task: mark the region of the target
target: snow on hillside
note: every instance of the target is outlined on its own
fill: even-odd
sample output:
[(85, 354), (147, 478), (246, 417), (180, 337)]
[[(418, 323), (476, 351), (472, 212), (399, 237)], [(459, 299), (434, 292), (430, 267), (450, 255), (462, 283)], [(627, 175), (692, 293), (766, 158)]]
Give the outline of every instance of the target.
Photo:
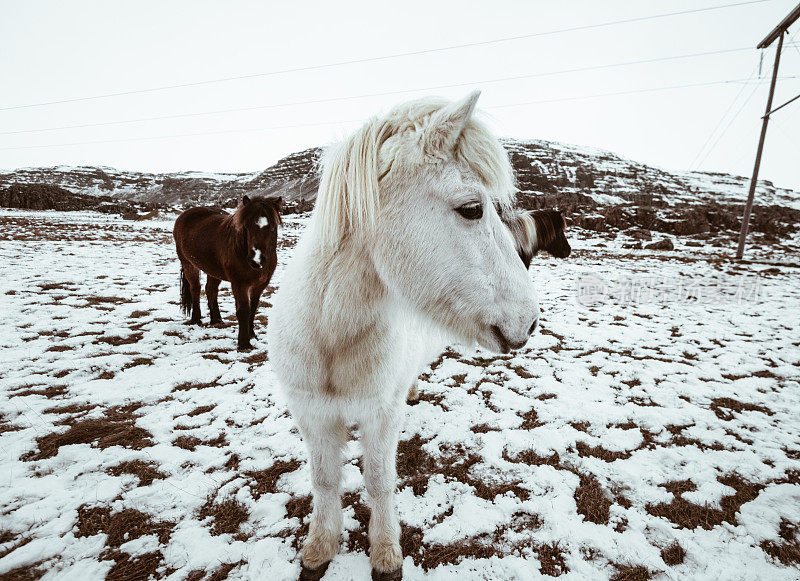
[[(398, 502), (403, 529), (404, 579), (512, 580), (556, 576), (566, 579), (797, 579), (800, 511), (800, 352), (795, 324), (800, 318), (800, 288), (795, 267), (737, 263), (692, 248), (628, 255), (614, 242), (584, 235), (567, 261), (538, 256), (531, 267), (543, 310), (542, 328), (521, 352), (501, 357), (466, 347), (451, 347), (421, 375), (421, 401), (408, 407), (400, 442)], [(310, 476), (301, 441), (284, 404), (262, 342), (252, 354), (236, 353), (232, 297), (226, 284), (219, 297), (227, 327), (186, 327), (178, 311), (178, 269), (167, 220), (135, 223), (89, 213), (0, 211), (0, 367), (0, 577), (96, 580), (156, 577), (170, 579), (296, 579), (310, 505)], [(359, 469), (360, 448), (354, 440), (346, 450), (343, 545), (324, 579), (369, 579), (366, 530), (368, 503)], [(275, 285), (307, 218), (285, 218)], [(263, 297), (256, 330), (262, 337), (269, 318), (269, 292)], [(775, 258), (771, 247), (756, 247), (754, 258)]]
[[(571, 194), (586, 196), (602, 206), (632, 203), (650, 206), (712, 203), (743, 204), (749, 182), (743, 177), (702, 172), (671, 172), (636, 162), (601, 149), (537, 140), (507, 140), (502, 140), (510, 154), (520, 188), (523, 192), (558, 195), (553, 204), (562, 207)], [(264, 171), (236, 174), (205, 172), (186, 172), (163, 174), (119, 171), (108, 167), (81, 167), (27, 168), (0, 173), (0, 188), (16, 183), (50, 183), (75, 192), (110, 195), (136, 201), (169, 205), (190, 202), (213, 203), (226, 202), (247, 192), (279, 193), (292, 200), (314, 200), (318, 181), (320, 148), (312, 148), (288, 155)], [(776, 205), (800, 209), (800, 195), (792, 190), (777, 188), (767, 181), (760, 181), (755, 202), (759, 205)]]

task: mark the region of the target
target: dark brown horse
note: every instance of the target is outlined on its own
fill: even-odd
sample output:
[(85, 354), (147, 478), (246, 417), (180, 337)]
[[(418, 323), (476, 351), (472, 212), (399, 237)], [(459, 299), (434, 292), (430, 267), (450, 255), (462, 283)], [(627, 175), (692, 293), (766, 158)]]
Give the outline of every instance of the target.
[(173, 232), (178, 256), (181, 263), (181, 305), (185, 313), (191, 312), (190, 324), (201, 324), (200, 299), (200, 270), (207, 274), (206, 290), (211, 324), (222, 323), (217, 298), (221, 280), (230, 281), (235, 300), (238, 325), (238, 351), (252, 350), (251, 339), (255, 339), (254, 320), (261, 294), (268, 284), (277, 264), (277, 232), (281, 221), (280, 212), (282, 205), (281, 198), (243, 197), (232, 215), (220, 209), (197, 207), (186, 210), (176, 220)]

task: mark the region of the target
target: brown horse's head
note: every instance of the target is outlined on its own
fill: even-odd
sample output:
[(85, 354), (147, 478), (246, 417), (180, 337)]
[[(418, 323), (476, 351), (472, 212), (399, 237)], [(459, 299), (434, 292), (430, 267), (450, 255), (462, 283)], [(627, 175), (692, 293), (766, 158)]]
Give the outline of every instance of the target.
[(553, 256), (557, 258), (565, 258), (569, 256), (571, 248), (565, 235), (566, 223), (564, 218), (560, 212), (556, 210), (540, 210), (531, 213), (536, 225), (537, 250), (545, 250)]
[(282, 223), (281, 218), (282, 198), (253, 197), (243, 196), (239, 202), (237, 209), (233, 217), (237, 239), (236, 244), (238, 253), (252, 268), (259, 270), (267, 266), (269, 257), (276, 253), (278, 227)]

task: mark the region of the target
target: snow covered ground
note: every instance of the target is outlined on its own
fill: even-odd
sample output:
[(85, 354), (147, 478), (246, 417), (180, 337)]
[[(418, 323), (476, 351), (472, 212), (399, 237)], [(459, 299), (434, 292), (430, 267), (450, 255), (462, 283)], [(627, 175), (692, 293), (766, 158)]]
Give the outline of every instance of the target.
[[(398, 503), (403, 522), (404, 579), (533, 579), (541, 575), (577, 579), (798, 579), (800, 562), (800, 280), (797, 267), (760, 264), (737, 265), (719, 257), (723, 251), (679, 247), (675, 252), (623, 251), (617, 242), (585, 237), (566, 261), (539, 256), (531, 267), (543, 309), (542, 329), (519, 354), (500, 357), (463, 347), (451, 348), (422, 375), (420, 401), (408, 408), (400, 443)], [(310, 481), (302, 443), (285, 408), (262, 344), (251, 354), (236, 353), (232, 298), (226, 285), (219, 296), (227, 327), (185, 327), (178, 309), (178, 271), (168, 221), (130, 222), (96, 214), (2, 211), (0, 227), (0, 579), (62, 579), (294, 579), (299, 572), (298, 546), (308, 524)], [(369, 512), (359, 468), (360, 449), (353, 440), (346, 451), (343, 547), (324, 579), (369, 579), (366, 526)], [(288, 218), (279, 255), (283, 266), (305, 221)], [(269, 316), (269, 296), (264, 296), (256, 328), (262, 335)], [(776, 259), (768, 247), (752, 254)]]

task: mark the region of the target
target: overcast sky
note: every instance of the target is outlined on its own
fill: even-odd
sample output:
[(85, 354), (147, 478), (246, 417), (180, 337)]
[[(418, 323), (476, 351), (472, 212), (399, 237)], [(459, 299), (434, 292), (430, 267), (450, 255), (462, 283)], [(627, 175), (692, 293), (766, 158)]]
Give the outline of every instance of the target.
[[(204, 1), (60, 2), (4, 0), (0, 25), (0, 168), (83, 163), (146, 171), (253, 171), (263, 169), (284, 155), (310, 146), (327, 144), (357, 127), (358, 121), (411, 97), (434, 94), (457, 98), (476, 88), (484, 91), (479, 104), (501, 136), (555, 140), (607, 149), (629, 158), (673, 170), (702, 169), (750, 176), (775, 48), (766, 51), (760, 80), (758, 43), (796, 4), (796, 0), (774, 0), (704, 12), (356, 64), (27, 108), (10, 107), (297, 68), (538, 33), (578, 26), (727, 4), (738, 0), (469, 1), (335, 2), (208, 2)], [(800, 191), (800, 100), (775, 114), (770, 124), (761, 177)], [(800, 33), (784, 47), (775, 106), (800, 93)], [(739, 48), (737, 52), (572, 72), (559, 71)], [(168, 116), (172, 118), (100, 126), (19, 133), (23, 131)], [(599, 97), (595, 95), (700, 83), (716, 84)], [(209, 114), (214, 111), (244, 108), (251, 110)]]

